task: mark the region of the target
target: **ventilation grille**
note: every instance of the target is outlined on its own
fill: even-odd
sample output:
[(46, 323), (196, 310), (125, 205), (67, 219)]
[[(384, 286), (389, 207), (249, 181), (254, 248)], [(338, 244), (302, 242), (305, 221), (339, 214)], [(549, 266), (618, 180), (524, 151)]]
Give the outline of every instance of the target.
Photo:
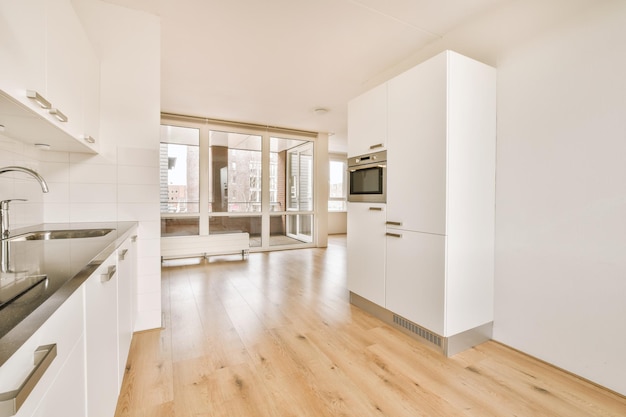
[(429, 331), (404, 318), (394, 314), (393, 319), (394, 324), (404, 328), (418, 336), (426, 341), (435, 345), (440, 348), (442, 347), (442, 338), (436, 334)]

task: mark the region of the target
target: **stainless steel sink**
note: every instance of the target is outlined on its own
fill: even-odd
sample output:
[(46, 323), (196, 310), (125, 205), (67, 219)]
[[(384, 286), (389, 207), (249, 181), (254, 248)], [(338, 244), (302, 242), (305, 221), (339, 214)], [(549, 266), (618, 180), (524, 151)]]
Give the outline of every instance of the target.
[(86, 238), (101, 237), (106, 235), (116, 229), (101, 228), (103, 229), (86, 229), (64, 230), (55, 230), (37, 231), (14, 237), (9, 240), (13, 241), (24, 241), (43, 240), (66, 239), (73, 239)]

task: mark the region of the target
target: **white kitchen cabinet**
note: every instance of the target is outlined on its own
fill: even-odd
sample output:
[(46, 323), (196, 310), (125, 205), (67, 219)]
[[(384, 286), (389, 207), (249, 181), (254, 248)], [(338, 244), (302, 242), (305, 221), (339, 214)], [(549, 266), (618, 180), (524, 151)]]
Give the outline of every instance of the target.
[(0, 62), (2, 62), (2, 74), (0, 78), (0, 89), (14, 97), (20, 97), (22, 101), (28, 102), (25, 95), (27, 88), (45, 92), (46, 30), (46, 0), (0, 0), (0, 20), (2, 24), (2, 34), (0, 38)]
[[(13, 109), (0, 106), (7, 130), (15, 139), (31, 143), (49, 143), (55, 151), (95, 152), (97, 145), (89, 143), (82, 138), (89, 135), (97, 141), (99, 134), (99, 61), (70, 0), (30, 0), (18, 1), (0, 0), (0, 18), (7, 23), (0, 38), (0, 58), (3, 63), (3, 73), (0, 79), (0, 90), (44, 121), (66, 135), (60, 135), (52, 129), (52, 135), (32, 123), (17, 128), (20, 118), (13, 120), (8, 116), (21, 116), (22, 108)], [(61, 121), (51, 113), (51, 109), (44, 109), (26, 94), (29, 90), (35, 91), (49, 102), (52, 108), (58, 110), (68, 121)]]
[(136, 234), (123, 243), (118, 250), (118, 314), (118, 389), (120, 389), (124, 375), (134, 327), (134, 284), (136, 281)]
[(84, 297), (82, 289), (77, 289), (18, 350), (0, 369), (0, 392), (6, 392), (16, 389), (26, 378), (33, 368), (35, 350), (41, 346), (56, 345), (56, 355), (17, 413), (16, 417), (45, 416), (81, 417), (85, 415), (84, 380), (85, 370), (83, 338), (84, 332), (84, 320), (83, 307)]
[[(389, 96), (389, 126), (387, 222), (388, 231), (404, 235), (398, 242), (388, 238), (387, 308), (444, 337), (450, 337), (481, 326), (493, 320), (493, 285), (495, 196), (495, 69), (451, 51), (446, 51), (409, 70), (388, 82)], [(399, 257), (405, 257), (404, 265), (422, 257), (421, 252), (428, 254), (429, 260), (438, 259), (438, 286), (432, 282), (434, 266), (423, 262), (418, 264), (412, 281), (395, 269), (397, 264), (404, 264)], [(445, 243), (445, 256), (438, 256), (444, 252), (428, 253), (428, 241), (439, 241), (437, 247), (443, 248)], [(408, 309), (410, 298), (421, 299)], [(405, 246), (404, 251), (397, 246)]]
[(384, 83), (361, 95), (350, 101), (348, 105), (348, 112), (349, 116), (348, 121), (348, 157), (357, 156), (385, 149), (387, 142), (387, 84)]
[(447, 87), (446, 54), (435, 57), (399, 75), (388, 82), (389, 105), (389, 144), (387, 152), (387, 195), (389, 227), (432, 233), (445, 234), (446, 204), (446, 183)]
[(92, 417), (104, 416), (109, 417), (114, 415), (118, 392), (118, 302), (117, 295), (118, 289), (117, 252), (115, 252), (99, 266), (95, 273), (90, 276), (84, 284), (85, 290), (86, 356), (87, 416)]
[(385, 221), (386, 216), (385, 209), (385, 204), (348, 202), (347, 231), (348, 245), (347, 262), (348, 268), (347, 283), (350, 291), (374, 303), (385, 307)]
[(440, 335), (444, 335), (445, 287), (445, 236), (401, 230), (390, 230), (386, 239), (387, 247), (387, 253), (386, 274), (387, 278), (386, 293), (386, 308), (391, 311), (424, 327)]
[(84, 339), (82, 336), (74, 347), (68, 359), (56, 379), (54, 383), (38, 406), (32, 417), (48, 417), (52, 416), (75, 417), (84, 417), (86, 406), (84, 393), (85, 379), (85, 360)]
[[(446, 51), (387, 81), (387, 183), (386, 232), (385, 309), (445, 339), (441, 346), (447, 354), (454, 353), (467, 341), (468, 345), (490, 337), (490, 327), (493, 320), (493, 287), (495, 200), (495, 93), (496, 69), (450, 51)], [(350, 113), (350, 126), (366, 126), (371, 122), (356, 113)], [(348, 230), (348, 261), (356, 256)], [(413, 324), (402, 327), (413, 331)], [(355, 216), (352, 222), (363, 222)], [(380, 300), (367, 299), (380, 305)]]

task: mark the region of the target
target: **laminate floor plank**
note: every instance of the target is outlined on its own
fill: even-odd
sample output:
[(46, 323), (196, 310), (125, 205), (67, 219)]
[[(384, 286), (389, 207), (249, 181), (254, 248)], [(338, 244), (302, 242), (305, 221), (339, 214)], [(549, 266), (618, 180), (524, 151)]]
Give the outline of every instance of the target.
[(346, 287), (346, 237), (330, 237), (328, 249), (305, 249), (266, 253), (251, 253), (246, 261), (231, 257), (215, 257), (193, 264), (162, 268), (163, 328), (135, 334), (115, 417), (258, 417), (486, 417), (490, 416), (531, 417), (626, 417), (626, 399), (496, 342), (488, 342), (449, 358), (350, 304)]

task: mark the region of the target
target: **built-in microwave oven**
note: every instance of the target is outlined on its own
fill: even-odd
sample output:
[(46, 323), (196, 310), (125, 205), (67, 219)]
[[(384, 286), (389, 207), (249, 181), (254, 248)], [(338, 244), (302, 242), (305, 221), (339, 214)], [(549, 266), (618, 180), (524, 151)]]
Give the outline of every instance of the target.
[(387, 151), (380, 151), (374, 153), (348, 158), (348, 176), (349, 182), (348, 201), (353, 202), (365, 202), (386, 203), (386, 185)]

